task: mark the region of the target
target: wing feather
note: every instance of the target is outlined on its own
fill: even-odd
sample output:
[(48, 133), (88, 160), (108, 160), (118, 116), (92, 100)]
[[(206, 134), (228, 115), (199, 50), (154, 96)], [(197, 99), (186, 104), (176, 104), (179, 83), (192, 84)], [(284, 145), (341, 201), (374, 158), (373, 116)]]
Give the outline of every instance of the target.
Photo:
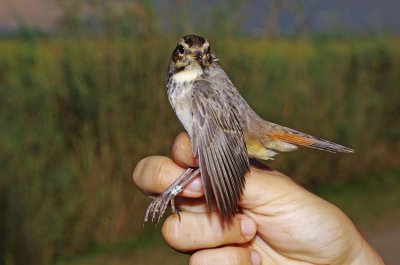
[(194, 154), (198, 156), (200, 170), (205, 191), (208, 207), (211, 208), (211, 204), (215, 202), (219, 211), (224, 219), (229, 219), (239, 210), (238, 203), (244, 186), (246, 173), (249, 171), (249, 162), (243, 134), (237, 115), (237, 110), (235, 106), (229, 105), (229, 95), (224, 93), (224, 88), (212, 84), (204, 80), (199, 80), (194, 83), (192, 98), (192, 109), (194, 121), (193, 126), (192, 144)]

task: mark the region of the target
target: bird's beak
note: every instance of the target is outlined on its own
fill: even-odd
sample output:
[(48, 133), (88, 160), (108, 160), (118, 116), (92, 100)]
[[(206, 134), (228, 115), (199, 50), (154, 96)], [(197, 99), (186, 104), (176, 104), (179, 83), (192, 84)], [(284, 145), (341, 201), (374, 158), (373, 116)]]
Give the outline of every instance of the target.
[(203, 51), (195, 51), (193, 54), (193, 58), (203, 67), (209, 66), (210, 64), (210, 62), (208, 62), (207, 58), (204, 53)]
[(203, 53), (200, 51), (195, 51), (195, 52), (194, 56), (197, 61), (202, 62), (203, 60)]

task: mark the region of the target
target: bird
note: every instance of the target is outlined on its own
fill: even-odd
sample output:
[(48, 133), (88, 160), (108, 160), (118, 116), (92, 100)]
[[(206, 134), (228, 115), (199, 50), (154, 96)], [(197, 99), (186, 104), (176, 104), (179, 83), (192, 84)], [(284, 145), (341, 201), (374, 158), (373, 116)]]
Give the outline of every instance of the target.
[(205, 198), (209, 211), (215, 208), (223, 220), (229, 222), (240, 210), (238, 203), (243, 192), (246, 176), (250, 170), (250, 164), (249, 159), (266, 160), (272, 159), (280, 152), (287, 152), (297, 150), (299, 145), (335, 153), (352, 153), (354, 150), (344, 146), (306, 134), (262, 119), (248, 104), (240, 94), (222, 68), (218, 65), (216, 56), (212, 54), (210, 44), (204, 37), (196, 35), (186, 35), (180, 39), (172, 53), (169, 63), (166, 88), (169, 101), (177, 116), (190, 138), (193, 156), (197, 158), (199, 163), (199, 168), (187, 168), (164, 192), (157, 196), (153, 196), (153, 200), (148, 207), (145, 215), (144, 222), (148, 221), (151, 216), (152, 223), (158, 223), (170, 204), (173, 213), (180, 213), (176, 210), (174, 199), (193, 178), (199, 175), (204, 189)]

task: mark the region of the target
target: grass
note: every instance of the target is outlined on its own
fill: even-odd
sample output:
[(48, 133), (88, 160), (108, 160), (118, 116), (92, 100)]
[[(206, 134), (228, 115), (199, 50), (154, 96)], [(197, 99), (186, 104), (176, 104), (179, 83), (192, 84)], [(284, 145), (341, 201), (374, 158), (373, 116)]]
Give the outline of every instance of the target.
[[(134, 166), (142, 157), (155, 154), (168, 155), (173, 138), (182, 129), (166, 98), (165, 87), (165, 72), (169, 56), (176, 40), (162, 38), (137, 40), (93, 39), (83, 37), (74, 39), (33, 39), (25, 41), (0, 40), (0, 175), (0, 217), (1, 246), (0, 263), (11, 264), (51, 264), (59, 257), (76, 256), (98, 246), (111, 246), (134, 241), (143, 233), (141, 222), (147, 200), (132, 184), (131, 176)], [(286, 40), (240, 39), (234, 42), (230, 38), (210, 40), (222, 66), (243, 95), (259, 114), (269, 120), (350, 146), (357, 151), (352, 155), (335, 155), (301, 149), (294, 153), (281, 155), (270, 165), (293, 177), (302, 184), (343, 182), (374, 172), (385, 172), (399, 167), (400, 143), (400, 89), (400, 41), (396, 39), (310, 40)], [(376, 196), (385, 190), (376, 189)]]

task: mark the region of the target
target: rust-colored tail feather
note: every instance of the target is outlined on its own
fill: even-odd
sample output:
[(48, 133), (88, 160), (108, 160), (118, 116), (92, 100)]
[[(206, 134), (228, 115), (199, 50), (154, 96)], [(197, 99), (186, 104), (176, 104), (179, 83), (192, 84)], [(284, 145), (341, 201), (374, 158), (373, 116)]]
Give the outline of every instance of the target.
[(266, 136), (272, 139), (276, 139), (280, 140), (297, 145), (305, 146), (334, 153), (338, 152), (345, 153), (350, 153), (354, 152), (354, 150), (344, 146), (322, 139), (309, 135), (287, 128), (284, 128), (285, 131), (276, 130), (267, 132)]

